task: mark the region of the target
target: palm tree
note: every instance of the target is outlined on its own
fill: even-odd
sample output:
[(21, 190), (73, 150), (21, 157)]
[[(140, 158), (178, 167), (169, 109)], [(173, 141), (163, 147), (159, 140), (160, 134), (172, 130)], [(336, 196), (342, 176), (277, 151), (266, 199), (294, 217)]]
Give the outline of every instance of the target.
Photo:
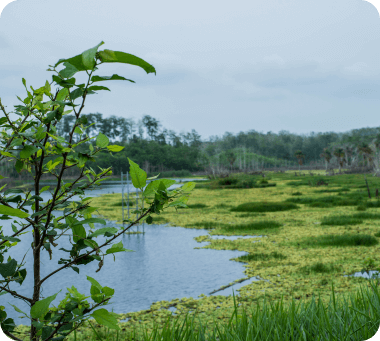
[(363, 142), (361, 142), (357, 147), (358, 152), (359, 150), (359, 154), (363, 155), (364, 162), (366, 159), (367, 161), (367, 165), (368, 167), (371, 162), (371, 165), (373, 160), (372, 156), (373, 152), (372, 150), (367, 143)]
[(331, 151), (327, 148), (324, 148), (323, 151), (324, 152), (319, 155), (326, 160), (326, 172), (328, 168), (328, 165), (332, 157)]
[(299, 150), (294, 153), (296, 154), (294, 154), (298, 161), (299, 165), (299, 169), (300, 171), (300, 167), (303, 163), (303, 159), (305, 158), (305, 155), (301, 152), (303, 151)]
[(343, 162), (346, 160), (340, 158), (344, 158), (345, 154), (343, 148), (339, 147), (334, 150), (334, 155), (337, 157), (339, 166), (339, 172), (341, 175), (341, 167), (343, 166)]
[(347, 165), (350, 166), (349, 161), (350, 159), (351, 161), (351, 158), (354, 152), (354, 148), (352, 146), (348, 145), (346, 145), (345, 148), (345, 153), (347, 156)]

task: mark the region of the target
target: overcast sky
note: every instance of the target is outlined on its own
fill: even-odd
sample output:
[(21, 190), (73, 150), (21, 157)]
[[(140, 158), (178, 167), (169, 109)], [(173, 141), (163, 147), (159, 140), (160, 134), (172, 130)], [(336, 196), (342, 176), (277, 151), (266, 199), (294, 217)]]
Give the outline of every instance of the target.
[[(15, 95), (25, 98), (26, 94), (21, 78), (25, 78), (28, 86), (39, 87), (52, 80), (53, 72), (46, 71), (49, 65), (55, 64), (60, 58), (70, 58), (104, 41), (99, 50), (108, 49), (130, 53), (144, 59), (156, 68), (157, 75), (147, 74), (139, 67), (123, 64), (102, 64), (96, 74), (106, 77), (115, 73), (135, 81), (135, 84), (125, 81), (107, 81), (97, 84), (109, 87), (111, 91), (99, 91), (97, 95), (87, 96), (83, 113), (102, 113), (104, 117), (115, 115), (137, 120), (148, 114), (160, 121), (164, 127), (180, 132), (195, 129), (205, 140), (211, 135), (222, 135), (227, 131), (235, 134), (241, 131), (253, 130), (264, 132), (285, 130), (299, 134), (330, 131), (341, 132), (359, 128), (380, 126), (380, 16), (373, 4), (360, 0), (283, 0), (189, 1), (167, 0), (154, 1), (96, 0), (17, 0), (7, 5), (0, 16), (0, 97), (9, 112), (20, 103)], [(83, 82), (85, 74), (76, 79)]]

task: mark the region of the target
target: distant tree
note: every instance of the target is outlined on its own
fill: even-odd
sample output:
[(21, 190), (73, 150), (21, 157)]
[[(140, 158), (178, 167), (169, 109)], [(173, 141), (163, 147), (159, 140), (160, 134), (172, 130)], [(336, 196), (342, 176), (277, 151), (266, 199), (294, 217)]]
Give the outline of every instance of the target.
[(326, 171), (328, 170), (328, 166), (330, 161), (332, 157), (331, 151), (327, 148), (324, 148), (323, 151), (324, 152), (320, 154), (321, 157), (325, 159), (326, 163)]
[(169, 130), (168, 133), (168, 138), (170, 139), (172, 146), (177, 147), (183, 146), (181, 140), (179, 136), (177, 136), (175, 132), (171, 130)]
[(133, 126), (134, 124), (132, 119), (128, 119), (121, 117), (118, 120), (118, 124), (120, 128), (120, 140), (122, 143), (126, 143), (133, 132)]
[(364, 162), (367, 161), (367, 165), (368, 167), (373, 160), (372, 156), (373, 152), (372, 150), (367, 143), (363, 142), (361, 142), (357, 147), (359, 154), (363, 155)]
[(142, 121), (143, 120), (138, 120), (137, 124), (139, 137), (141, 141), (144, 137), (144, 125)]
[(336, 156), (338, 161), (339, 167), (339, 173), (341, 173), (341, 168), (345, 159), (343, 159), (345, 155), (343, 148), (339, 147), (334, 150), (334, 156)]
[(225, 155), (227, 159), (230, 164), (230, 167), (232, 173), (232, 167), (235, 161), (236, 161), (236, 157), (235, 153), (231, 150), (229, 150), (225, 152)]
[(350, 166), (351, 164), (350, 160), (352, 160), (352, 157), (354, 153), (354, 147), (353, 147), (350, 145), (345, 145), (344, 150), (345, 148), (345, 153), (347, 157), (347, 165)]
[(296, 154), (294, 154), (298, 161), (299, 165), (299, 169), (300, 171), (300, 167), (303, 163), (303, 159), (305, 158), (305, 156), (302, 152), (301, 150), (298, 150), (294, 153)]
[(144, 117), (143, 115), (142, 123), (144, 126), (147, 132), (147, 133), (151, 139), (152, 140), (154, 140), (158, 133), (160, 124), (159, 121), (149, 115), (145, 115)]
[(168, 132), (165, 128), (162, 132), (155, 137), (156, 142), (162, 145), (166, 145), (167, 144), (166, 140), (168, 133)]

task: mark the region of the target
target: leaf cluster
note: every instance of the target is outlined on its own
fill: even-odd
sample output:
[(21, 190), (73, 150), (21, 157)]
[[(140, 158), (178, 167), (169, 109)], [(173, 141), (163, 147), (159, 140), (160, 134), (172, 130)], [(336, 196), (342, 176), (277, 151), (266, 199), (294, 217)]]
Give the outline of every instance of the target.
[[(111, 166), (96, 172), (86, 164), (95, 160), (97, 154), (105, 151), (111, 154), (123, 150), (123, 146), (109, 144), (109, 138), (101, 132), (95, 137), (89, 137), (84, 133), (89, 126), (86, 117), (81, 115), (86, 97), (100, 90), (110, 90), (106, 87), (92, 84), (102, 81), (121, 80), (133, 81), (118, 75), (106, 76), (92, 75), (102, 63), (123, 63), (141, 67), (148, 73), (156, 73), (154, 67), (140, 58), (124, 52), (108, 50), (98, 51), (102, 43), (74, 57), (60, 60), (47, 71), (57, 72), (52, 77), (53, 81), (37, 89), (27, 88), (25, 78), (21, 79), (28, 95), (16, 107), (15, 114), (20, 117), (12, 121), (0, 99), (0, 108), (6, 117), (0, 118), (0, 160), (14, 160), (16, 172), (27, 171), (34, 177), (34, 192), (25, 190), (0, 188), (0, 220), (13, 220), (11, 235), (0, 227), (0, 295), (11, 295), (26, 302), (31, 309), (25, 313), (13, 304), (13, 308), (31, 321), (30, 340), (62, 340), (92, 316), (98, 323), (114, 329), (119, 329), (115, 315), (103, 308), (114, 294), (114, 289), (100, 285), (93, 277), (86, 276), (91, 285), (89, 295), (81, 294), (74, 286), (68, 288), (65, 298), (56, 306), (51, 306), (59, 292), (41, 300), (41, 292), (45, 281), (60, 271), (69, 268), (80, 274), (80, 267), (98, 261), (98, 273), (104, 265), (107, 254), (115, 258), (116, 253), (133, 251), (124, 248), (122, 242), (112, 243), (118, 237), (135, 224), (141, 221), (152, 222), (151, 213), (158, 214), (167, 207), (185, 207), (190, 192), (194, 187), (194, 183), (188, 183), (179, 189), (168, 191), (173, 180), (151, 178), (135, 163), (129, 159), (130, 171), (133, 185), (143, 193), (143, 198), (148, 204), (146, 208), (137, 210), (138, 218), (120, 230), (110, 227), (95, 228), (95, 224), (106, 225), (106, 221), (92, 216), (96, 209), (90, 206), (91, 197), (85, 197), (85, 191), (101, 184), (112, 172)], [(9, 249), (22, 242), (21, 235), (32, 232), (33, 269), (34, 277), (32, 297), (23, 296), (13, 289), (15, 285), (22, 285), (28, 273), (24, 261), (6, 255)], [(48, 252), (51, 261), (53, 252), (61, 238), (69, 238), (71, 249), (58, 249), (67, 253), (67, 257), (58, 260), (56, 269), (41, 279), (40, 252)], [(15, 326), (13, 319), (8, 318), (4, 306), (0, 306), (0, 326), (8, 336), (17, 341), (17, 336), (13, 335)], [(75, 116), (75, 120), (67, 137), (60, 136), (55, 126), (71, 111)], [(40, 189), (40, 182), (42, 174), (50, 174), (56, 178), (55, 187), (46, 186)], [(69, 182), (64, 182), (64, 176), (71, 167), (79, 169), (79, 177)], [(77, 84), (74, 75), (83, 70), (89, 77), (87, 83)], [(56, 217), (54, 212), (58, 209), (63, 209), (63, 216)], [(52, 82), (59, 86), (56, 93), (52, 94)], [(95, 240), (101, 235), (107, 240), (101, 244)], [(59, 71), (55, 69), (61, 64), (65, 67)], [(73, 196), (79, 196), (80, 200), (73, 200)], [(88, 297), (92, 299), (93, 303), (87, 302)], [(75, 100), (81, 100), (81, 104), (76, 104)], [(86, 142), (96, 139), (94, 144)], [(82, 144), (87, 146), (84, 151)]]

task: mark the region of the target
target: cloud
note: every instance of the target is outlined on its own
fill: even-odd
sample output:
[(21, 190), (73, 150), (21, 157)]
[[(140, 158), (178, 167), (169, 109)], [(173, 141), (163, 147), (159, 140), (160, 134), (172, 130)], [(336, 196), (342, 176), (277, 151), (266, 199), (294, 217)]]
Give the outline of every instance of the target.
[(343, 67), (345, 68), (343, 70), (349, 74), (362, 74), (369, 70), (369, 68), (367, 64), (363, 62), (357, 62), (347, 67)]
[(285, 64), (285, 60), (276, 54), (273, 54), (269, 56), (263, 58), (263, 61), (269, 63), (274, 63), (281, 66)]

